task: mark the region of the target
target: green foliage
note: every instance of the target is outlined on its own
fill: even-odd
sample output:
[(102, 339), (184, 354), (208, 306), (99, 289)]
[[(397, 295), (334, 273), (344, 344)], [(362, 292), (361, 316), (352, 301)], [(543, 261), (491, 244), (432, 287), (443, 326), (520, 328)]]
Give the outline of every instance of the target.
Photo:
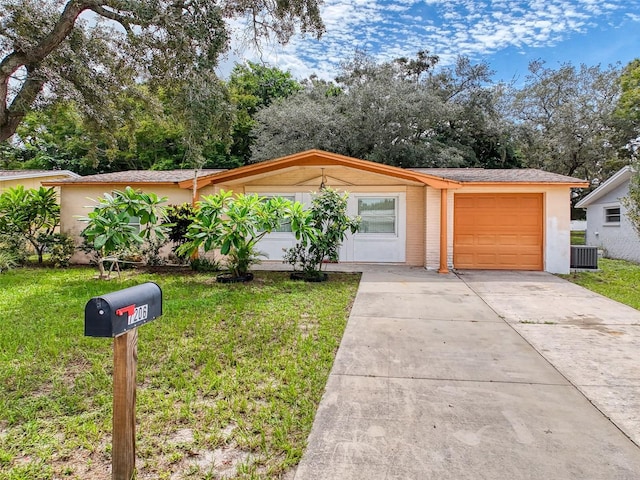
[(6, 250), (2, 248), (2, 243), (0, 243), (0, 273), (14, 268), (18, 265), (18, 260), (16, 256), (10, 250)]
[(232, 192), (222, 191), (218, 194), (203, 197), (198, 204), (198, 210), (186, 236), (190, 240), (177, 249), (179, 255), (194, 254), (201, 246), (205, 252), (219, 248), (221, 254), (227, 256), (227, 268), (234, 277), (241, 277), (247, 273), (251, 265), (257, 263), (261, 254), (256, 251), (256, 244), (268, 233), (273, 232), (289, 214), (292, 205), (290, 201), (279, 197), (262, 198), (255, 194), (248, 195), (242, 194), (234, 196)]
[(255, 123), (254, 116), (259, 109), (267, 106), (277, 99), (286, 99), (302, 89), (301, 85), (292, 76), (289, 72), (284, 72), (277, 68), (250, 62), (243, 65), (236, 64), (230, 76), (229, 87), (233, 101), (236, 107), (236, 118), (233, 126), (231, 156), (240, 159), (242, 163), (249, 163), (251, 155), (251, 147), (254, 143), (253, 130)]
[(347, 232), (356, 233), (360, 225), (360, 219), (349, 217), (347, 213), (347, 193), (342, 194), (330, 188), (325, 188), (314, 197), (307, 215), (297, 215), (292, 218), (292, 229), (299, 241), (297, 245), (286, 251), (284, 261), (292, 265), (295, 270), (300, 270), (307, 276), (312, 277), (321, 275), (322, 266), (325, 261), (337, 262), (339, 258), (339, 250)]
[(519, 122), (517, 132), (521, 149), (527, 166), (592, 180), (605, 178), (621, 167), (620, 152), (616, 146), (616, 132), (613, 115), (619, 91), (618, 79), (620, 72), (615, 66), (603, 70), (599, 66), (589, 67), (583, 64), (578, 68), (570, 64), (564, 64), (557, 70), (546, 67), (543, 62), (537, 61), (530, 64), (525, 86), (515, 94), (512, 106), (514, 116)]
[[(97, 200), (97, 205), (94, 210), (80, 220), (87, 222), (87, 226), (81, 233), (87, 243), (94, 249), (98, 256), (98, 264), (101, 276), (105, 274), (101, 260), (108, 256), (123, 252), (137, 246), (142, 246), (145, 241), (152, 242), (163, 241), (166, 237), (167, 225), (163, 224), (165, 220), (164, 206), (160, 205), (166, 201), (166, 197), (160, 198), (154, 193), (137, 192), (129, 186), (122, 191), (115, 190), (112, 194), (106, 194)], [(135, 218), (140, 226), (132, 224)]]
[(70, 260), (75, 251), (75, 243), (73, 238), (67, 234), (57, 233), (47, 235), (42, 235), (39, 240), (45, 247), (46, 251), (50, 254), (49, 261), (54, 267), (68, 267), (70, 264)]
[(315, 148), (401, 167), (438, 167), (483, 166), (506, 168), (519, 166), (508, 122), (501, 121), (499, 109), (501, 90), (484, 86), (489, 82), (490, 73), (486, 64), (472, 65), (467, 58), (460, 58), (453, 69), (441, 69), (437, 75), (429, 71), (438, 59), (421, 51), (415, 60), (402, 59), (380, 64), (361, 53), (345, 64), (336, 85), (312, 79), (305, 83), (303, 90), (287, 99), (275, 102), (256, 113), (255, 144), (253, 150), (253, 161), (259, 161)]
[(0, 232), (0, 251), (5, 252), (20, 265), (26, 264), (29, 254), (26, 247), (26, 242), (23, 237), (11, 234), (5, 234)]
[(222, 270), (220, 262), (214, 259), (210, 259), (206, 257), (199, 258), (194, 258), (190, 260), (190, 266), (193, 271), (205, 273), (208, 272), (218, 272)]
[(631, 223), (640, 239), (640, 161), (636, 161), (634, 171), (629, 184), (629, 195), (621, 199), (621, 202), (626, 209), (626, 213), (625, 214)]
[(314, 0), (296, 0), (273, 5), (268, 2), (250, 0), (246, 2), (227, 1), (222, 3), (205, 0), (178, 2), (171, 0), (104, 1), (46, 0), (1, 0), (0, 8), (3, 14), (0, 38), (0, 142), (12, 136), (24, 116), (39, 100), (43, 103), (57, 99), (74, 99), (82, 109), (83, 116), (106, 131), (118, 124), (119, 117), (124, 111), (121, 94), (142, 78), (148, 78), (152, 87), (166, 86), (186, 78), (191, 79), (215, 68), (219, 58), (228, 48), (234, 18), (252, 18), (251, 26), (255, 42), (274, 36), (284, 43), (299, 29), (320, 36), (324, 28), (320, 18), (318, 2)]
[(22, 185), (8, 189), (0, 195), (0, 234), (15, 235), (29, 242), (37, 253), (39, 263), (43, 263), (43, 254), (47, 245), (40, 240), (52, 234), (58, 225), (60, 217), (60, 211), (55, 190), (51, 188), (25, 189)]
[(640, 147), (640, 59), (635, 59), (628, 64), (623, 71), (619, 79), (621, 93), (615, 111), (615, 117), (619, 133), (618, 140), (618, 145), (622, 145), (622, 149), (631, 155), (632, 159), (637, 161), (639, 157)]
[(168, 238), (173, 244), (172, 250), (178, 257), (183, 259), (189, 256), (187, 255), (178, 255), (177, 251), (179, 247), (188, 241), (187, 234), (189, 227), (193, 221), (197, 210), (190, 204), (185, 203), (181, 205), (169, 205), (165, 210), (165, 215), (169, 225), (167, 234)]
[(628, 64), (623, 71), (619, 79), (621, 91), (621, 93), (616, 110), (616, 114), (621, 117), (632, 121), (636, 127), (640, 127), (640, 59), (635, 59)]

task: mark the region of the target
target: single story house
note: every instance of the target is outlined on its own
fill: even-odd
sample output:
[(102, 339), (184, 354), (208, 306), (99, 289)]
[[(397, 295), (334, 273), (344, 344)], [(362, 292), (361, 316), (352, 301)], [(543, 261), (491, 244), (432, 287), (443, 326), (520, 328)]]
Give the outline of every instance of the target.
[[(282, 196), (308, 204), (322, 184), (349, 193), (348, 211), (363, 218), (361, 231), (346, 238), (340, 253), (340, 260), (346, 262), (391, 263), (420, 266), (446, 273), (450, 268), (472, 269), (536, 270), (568, 274), (570, 255), (570, 188), (584, 188), (589, 184), (579, 179), (532, 169), (497, 170), (444, 168), (432, 169), (404, 169), (316, 150), (310, 150), (285, 157), (228, 170), (199, 172), (194, 191), (193, 171), (138, 171), (105, 174), (48, 182), (61, 188), (61, 229), (77, 236), (84, 226), (76, 217), (87, 215), (88, 197), (97, 198), (107, 192), (128, 186), (168, 197), (171, 204), (178, 204), (223, 190), (266, 196)], [(296, 244), (291, 232), (273, 232), (262, 240), (259, 249), (268, 253), (270, 260), (281, 260), (283, 249)]]
[(41, 187), (43, 181), (54, 181), (69, 178), (78, 178), (79, 174), (66, 170), (0, 170), (0, 194), (11, 188), (21, 185), (26, 189), (36, 189)]
[(586, 245), (602, 248), (606, 257), (624, 259), (640, 263), (640, 238), (634, 229), (626, 213), (626, 209), (621, 200), (629, 195), (629, 189), (630, 181), (634, 172), (631, 167), (626, 166), (600, 185), (587, 196), (577, 203), (575, 207), (587, 209)]

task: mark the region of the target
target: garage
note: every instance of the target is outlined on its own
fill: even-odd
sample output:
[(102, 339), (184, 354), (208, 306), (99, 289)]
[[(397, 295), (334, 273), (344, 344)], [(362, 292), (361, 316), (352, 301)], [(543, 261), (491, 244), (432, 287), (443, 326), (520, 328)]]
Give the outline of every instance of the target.
[(508, 194), (454, 194), (454, 267), (458, 269), (529, 270), (543, 270), (543, 195), (539, 193), (522, 194), (518, 193)]

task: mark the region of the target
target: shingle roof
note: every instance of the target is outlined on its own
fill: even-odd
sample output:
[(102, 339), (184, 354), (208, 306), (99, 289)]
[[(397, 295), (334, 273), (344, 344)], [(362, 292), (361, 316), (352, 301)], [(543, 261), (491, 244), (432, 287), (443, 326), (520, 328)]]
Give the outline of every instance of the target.
[[(126, 184), (161, 183), (176, 183), (194, 178), (194, 169), (184, 169), (182, 170), (168, 170), (164, 171), (142, 170), (134, 170), (91, 175), (70, 179), (57, 180), (56, 183), (65, 184), (72, 184), (76, 183), (80, 184), (93, 183)], [(217, 173), (224, 170), (216, 169), (205, 169), (198, 171), (198, 177)]]
[[(535, 169), (493, 169), (471, 168), (413, 168), (407, 170), (447, 180), (465, 183), (471, 182), (486, 183), (551, 183), (568, 184), (583, 183), (584, 181), (576, 178)], [(159, 171), (145, 170), (135, 170), (92, 175), (81, 177), (55, 180), (49, 183), (62, 184), (87, 184), (96, 183), (119, 184), (135, 184), (156, 183), (175, 184), (193, 179), (193, 169), (188, 169)], [(224, 171), (224, 169), (205, 169), (198, 172), (198, 178), (205, 178)]]
[(569, 183), (584, 182), (583, 180), (563, 175), (553, 173), (536, 169), (493, 169), (471, 168), (414, 168), (409, 170), (436, 176), (465, 183), (470, 182), (495, 183)]
[(625, 166), (600, 185), (588, 195), (582, 199), (576, 204), (576, 208), (586, 208), (607, 194), (626, 182), (629, 182), (635, 172), (631, 166)]

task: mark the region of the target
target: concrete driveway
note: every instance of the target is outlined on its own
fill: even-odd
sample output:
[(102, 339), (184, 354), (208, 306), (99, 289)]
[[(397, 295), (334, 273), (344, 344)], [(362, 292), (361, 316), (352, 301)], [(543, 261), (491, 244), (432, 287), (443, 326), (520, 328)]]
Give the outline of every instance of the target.
[(640, 312), (604, 298), (548, 274), (508, 272), (461, 272), (457, 277), (403, 267), (370, 267), (364, 272), (358, 294), (302, 459), (294, 480), (401, 479), (640, 479), (640, 401)]

